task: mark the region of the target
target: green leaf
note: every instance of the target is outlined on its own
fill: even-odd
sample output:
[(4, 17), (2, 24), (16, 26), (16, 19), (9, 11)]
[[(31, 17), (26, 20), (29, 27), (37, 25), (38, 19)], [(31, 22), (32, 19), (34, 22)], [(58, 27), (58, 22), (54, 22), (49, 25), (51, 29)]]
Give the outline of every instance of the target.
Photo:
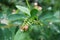
[(3, 32), (0, 28), (0, 40), (4, 40), (4, 37)]
[(0, 11), (0, 19), (3, 18), (3, 15)]
[(14, 40), (31, 40), (31, 38), (29, 36), (27, 32), (21, 32), (19, 29), (14, 38)]
[(41, 33), (41, 31), (42, 31), (40, 26), (35, 24), (32, 24), (29, 29), (30, 37), (34, 40), (38, 40)]
[(38, 10), (36, 9), (32, 9), (30, 13), (32, 17), (33, 16), (36, 16), (38, 12)]
[[(1, 36), (4, 38), (3, 39), (3, 40), (12, 40), (12, 33), (9, 29), (5, 28), (1, 28), (0, 31), (0, 35)], [(2, 39), (1, 37), (0, 38), (0, 40), (2, 40)]]
[(16, 5), (17, 8), (21, 11), (29, 15), (30, 15), (30, 10), (27, 8), (22, 6)]
[(0, 27), (3, 27), (8, 25), (0, 23)]
[(23, 20), (27, 18), (27, 16), (22, 14), (12, 14), (8, 16), (8, 20), (12, 21), (19, 20)]
[(60, 19), (60, 11), (58, 11), (60, 10), (56, 11), (54, 15), (55, 17)]
[[(56, 16), (52, 13), (53, 14), (50, 13), (49, 13), (45, 14), (45, 15), (40, 17), (40, 21), (41, 20), (48, 22), (52, 22), (56, 23), (60, 22), (60, 19), (56, 17), (57, 15)], [(59, 14), (58, 13), (58, 15), (59, 15)]]
[(46, 20), (46, 21), (56, 23), (60, 23), (60, 19), (57, 18), (53, 16), (47, 19)]
[(53, 17), (53, 14), (47, 13), (46, 14), (41, 16), (40, 18), (41, 20), (45, 20), (49, 18)]
[(23, 22), (23, 20), (14, 20), (16, 21), (12, 21), (11, 24), (17, 25), (21, 25)]
[(40, 29), (37, 28), (39, 28), (38, 25), (34, 24), (33, 24), (31, 25), (30, 26), (30, 31), (34, 29), (35, 31)]
[(50, 28), (51, 30), (56, 32), (59, 33), (60, 33), (60, 31), (58, 27), (59, 26), (53, 25), (55, 24), (50, 24)]

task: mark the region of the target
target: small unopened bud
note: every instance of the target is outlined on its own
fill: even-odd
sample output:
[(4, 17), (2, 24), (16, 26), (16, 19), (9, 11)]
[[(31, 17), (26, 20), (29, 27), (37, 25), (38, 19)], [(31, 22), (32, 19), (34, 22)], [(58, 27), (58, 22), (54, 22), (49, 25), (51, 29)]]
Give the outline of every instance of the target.
[(42, 7), (38, 6), (38, 10), (42, 10)]
[(28, 25), (26, 25), (23, 27), (25, 31), (28, 30)]
[(37, 6), (38, 4), (39, 3), (35, 2), (34, 5)]
[(20, 27), (21, 32), (22, 31), (27, 31), (28, 29), (28, 25), (24, 25), (26, 26)]
[(16, 10), (14, 8), (12, 11), (12, 14), (15, 14), (16, 12)]
[(39, 10), (38, 11), (42, 10), (42, 7), (38, 6), (35, 6), (35, 9)]

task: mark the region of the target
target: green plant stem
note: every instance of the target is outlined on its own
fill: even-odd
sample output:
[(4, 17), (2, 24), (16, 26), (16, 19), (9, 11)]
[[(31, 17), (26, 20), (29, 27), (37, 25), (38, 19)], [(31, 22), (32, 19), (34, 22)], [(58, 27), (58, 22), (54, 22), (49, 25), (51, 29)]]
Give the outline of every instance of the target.
[(30, 4), (29, 6), (28, 0), (26, 0), (27, 5), (30, 10)]

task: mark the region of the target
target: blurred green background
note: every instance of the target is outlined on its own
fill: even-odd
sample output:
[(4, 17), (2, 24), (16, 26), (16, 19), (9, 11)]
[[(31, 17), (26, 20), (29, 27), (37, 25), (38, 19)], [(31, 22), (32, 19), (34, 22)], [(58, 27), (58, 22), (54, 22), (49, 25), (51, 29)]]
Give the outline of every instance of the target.
[[(60, 40), (60, 0), (0, 0), (0, 40)], [(24, 32), (23, 33), (17, 30), (19, 30), (19, 26), (21, 26), (23, 24), (23, 21), (24, 19), (26, 19), (26, 15), (23, 12), (19, 11), (19, 9), (16, 7), (16, 5), (23, 6), (20, 9), (22, 9), (23, 11), (25, 10), (26, 11), (26, 9), (24, 9), (24, 7), (29, 8), (30, 7), (30, 9), (29, 10), (31, 11), (31, 13), (36, 13), (36, 12), (34, 12), (35, 10), (32, 10), (35, 6), (34, 5), (35, 2), (37, 2), (38, 5), (37, 6), (42, 7), (42, 10), (38, 13), (39, 16), (38, 16), (38, 20), (42, 21), (40, 23), (43, 23), (41, 25), (44, 25), (39, 27), (36, 27), (40, 25), (31, 25), (31, 26), (33, 30), (30, 29), (30, 28), (29, 29), (30, 29), (30, 31)], [(34, 15), (35, 16), (37, 17), (35, 14), (31, 14), (32, 16)], [(28, 14), (28, 11), (27, 11), (27, 14)], [(12, 14), (15, 14), (15, 15), (12, 15)], [(16, 32), (18, 33), (16, 34)], [(28, 4), (30, 4), (28, 5)], [(40, 13), (42, 13), (40, 14)], [(28, 35), (28, 34), (30, 34)], [(23, 7), (23, 8), (22, 8)], [(28, 16), (28, 15), (27, 15)], [(23, 19), (24, 18), (24, 19)], [(21, 19), (21, 20), (20, 19)], [(22, 19), (23, 19), (23, 20)], [(31, 23), (32, 24), (32, 23)], [(18, 31), (18, 32), (17, 31)], [(15, 36), (16, 35), (16, 36)], [(14, 38), (15, 37), (15, 38)]]

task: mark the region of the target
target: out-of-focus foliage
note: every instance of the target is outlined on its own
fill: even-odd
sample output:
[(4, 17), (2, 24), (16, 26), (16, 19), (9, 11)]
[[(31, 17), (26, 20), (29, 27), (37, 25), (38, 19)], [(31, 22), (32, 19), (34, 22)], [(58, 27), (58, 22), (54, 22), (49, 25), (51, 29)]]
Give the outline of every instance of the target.
[[(60, 40), (60, 0), (0, 0), (0, 40)], [(34, 6), (35, 1), (36, 2), (38, 3), (37, 8), (38, 9), (34, 8), (37, 6)], [(42, 9), (43, 10), (38, 10), (39, 8), (40, 6)]]

